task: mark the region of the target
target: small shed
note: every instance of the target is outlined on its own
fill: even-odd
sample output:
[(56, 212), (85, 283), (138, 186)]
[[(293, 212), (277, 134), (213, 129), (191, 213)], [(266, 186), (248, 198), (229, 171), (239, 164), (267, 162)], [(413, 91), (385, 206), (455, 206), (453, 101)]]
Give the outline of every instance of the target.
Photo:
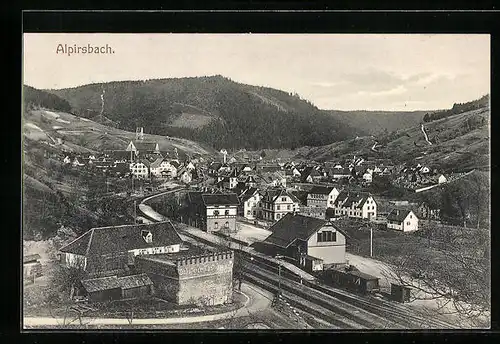
[(402, 303), (409, 302), (410, 300), (410, 288), (402, 285), (391, 283), (391, 298), (395, 301)]
[(150, 278), (145, 274), (126, 276), (119, 278), (120, 285), (122, 289), (122, 298), (139, 298), (151, 295), (152, 293), (152, 288), (153, 284)]
[(38, 260), (41, 258), (39, 254), (34, 254), (32, 255), (28, 255), (23, 257), (23, 277), (26, 279), (33, 279), (33, 281), (35, 277), (39, 277), (42, 276), (42, 266), (40, 261)]
[(351, 270), (335, 268), (332, 268), (325, 271), (325, 277), (327, 281), (331, 283), (335, 286), (356, 292), (363, 293), (368, 293), (380, 290), (379, 289), (379, 278), (356, 270)]
[(89, 301), (94, 302), (101, 302), (122, 299), (122, 291), (117, 276), (108, 276), (110, 277), (105, 277), (89, 279), (81, 281), (83, 287), (87, 294)]
[(120, 277), (113, 276), (89, 279), (81, 281), (84, 288), (87, 293), (89, 301), (98, 302), (122, 299), (138, 298), (148, 296), (152, 294), (152, 288), (153, 284), (150, 278), (145, 274), (139, 274)]

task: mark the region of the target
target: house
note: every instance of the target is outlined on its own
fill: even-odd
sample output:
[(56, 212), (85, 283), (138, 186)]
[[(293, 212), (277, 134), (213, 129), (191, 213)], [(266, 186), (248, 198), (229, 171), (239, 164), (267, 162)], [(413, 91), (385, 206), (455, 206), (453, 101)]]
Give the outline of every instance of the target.
[(69, 156), (65, 156), (64, 160), (63, 158), (63, 163), (66, 164), (71, 164), (71, 158)]
[(323, 176), (318, 170), (313, 167), (309, 166), (304, 169), (301, 174), (300, 180), (304, 183), (310, 183), (317, 182), (321, 180)]
[(299, 212), (299, 214), (306, 216), (322, 219), (325, 219), (327, 210), (333, 208), (327, 208), (312, 206), (301, 206)]
[(281, 219), (285, 215), (290, 212), (299, 211), (299, 207), (300, 201), (292, 194), (281, 188), (276, 189), (269, 189), (263, 192), (259, 206), (258, 213), (258, 217), (265, 220), (274, 221)]
[(331, 178), (335, 179), (348, 178), (351, 176), (351, 170), (350, 172), (349, 168), (344, 168), (337, 166), (336, 166), (332, 169), (331, 169), (329, 174)]
[(284, 173), (278, 172), (274, 172), (270, 173), (264, 173), (260, 175), (263, 182), (266, 186), (273, 187), (286, 187), (286, 178)]
[(254, 176), (250, 175), (244, 181), (244, 182), (245, 187), (249, 187), (249, 188), (257, 186), (256, 185), (256, 181)]
[(430, 172), (430, 168), (426, 166), (422, 166), (421, 168), (420, 166), (419, 172), (423, 174), (431, 173)]
[(83, 159), (76, 157), (75, 157), (72, 163), (72, 166), (75, 167), (80, 167), (86, 165), (83, 163)]
[(416, 213), (419, 218), (431, 220), (439, 220), (440, 218), (440, 209), (437, 209), (431, 208), (429, 204), (425, 202), (422, 202), (416, 209)]
[(191, 171), (195, 170), (196, 168), (194, 164), (192, 164), (194, 163), (190, 161), (190, 162), (186, 164), (186, 169), (190, 170)]
[(177, 176), (177, 168), (168, 161), (162, 157), (158, 157), (154, 162), (150, 163), (150, 171), (151, 175), (152, 175), (159, 178), (163, 178), (168, 177), (173, 178)]
[(358, 194), (350, 193), (347, 191), (341, 191), (334, 203), (335, 214), (337, 217), (342, 216), (347, 216), (352, 218), (373, 219), (377, 218), (377, 204), (371, 195), (367, 194), (359, 193)]
[(255, 219), (257, 216), (258, 206), (261, 199), (261, 195), (258, 189), (253, 187), (249, 187), (242, 192), (239, 196), (239, 201), (240, 203), (238, 207), (238, 213), (239, 215), (251, 220)]
[(183, 168), (179, 171), (178, 175), (178, 179), (185, 184), (188, 184), (192, 182), (193, 176), (191, 172), (185, 168)]
[(93, 228), (60, 249), (60, 262), (63, 266), (81, 268), (91, 276), (97, 276), (114, 274), (131, 270), (135, 264), (135, 257), (139, 255), (146, 255), (179, 252), (182, 241), (172, 223), (168, 221), (151, 224), (114, 226)]
[(346, 249), (346, 242), (344, 233), (333, 225), (330, 221), (301, 215), (297, 214), (289, 213), (268, 229), (273, 233), (263, 241), (264, 245), (272, 247), (278, 253), (293, 258), (302, 265), (305, 266), (307, 258), (314, 258), (322, 260), (324, 265), (333, 266), (340, 266), (345, 265), (346, 261), (345, 255)]
[(447, 178), (442, 174), (441, 173), (437, 179), (439, 184), (445, 183), (447, 182)]
[(367, 171), (362, 175), (363, 180), (368, 183), (371, 183), (372, 181), (372, 176), (373, 170), (371, 173)]
[(239, 204), (238, 196), (234, 193), (214, 193), (188, 192), (189, 216), (189, 224), (200, 228), (208, 232), (218, 231), (222, 229), (230, 231), (236, 231), (236, 224), (237, 208)]
[(130, 170), (132, 174), (135, 178), (148, 178), (150, 174), (149, 175), (150, 168), (150, 164), (148, 160), (143, 159), (138, 162), (132, 163), (130, 165)]
[(306, 203), (308, 207), (320, 207), (325, 209), (329, 207), (333, 208), (335, 200), (340, 193), (338, 189), (334, 187), (315, 186), (307, 193), (307, 199)]
[(406, 232), (412, 232), (418, 230), (418, 218), (415, 213), (411, 210), (404, 210), (395, 208), (388, 214), (387, 219), (387, 228), (401, 231)]

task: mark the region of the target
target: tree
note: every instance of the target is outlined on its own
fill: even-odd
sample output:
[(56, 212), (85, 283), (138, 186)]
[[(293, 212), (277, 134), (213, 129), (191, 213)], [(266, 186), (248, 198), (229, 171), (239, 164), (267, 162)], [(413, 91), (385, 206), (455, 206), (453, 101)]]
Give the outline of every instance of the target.
[(260, 156), (263, 160), (266, 156), (266, 153), (263, 149), (260, 154)]
[(490, 264), (488, 256), (483, 253), (489, 249), (489, 237), (487, 231), (467, 230), (459, 227), (435, 226), (433, 230), (433, 237), (428, 248), (413, 242), (403, 243), (400, 249), (404, 254), (394, 255), (390, 260), (390, 267), (389, 265), (382, 275), (414, 290), (410, 300), (435, 300), (440, 305), (436, 310), (439, 314), (453, 313), (463, 319), (467, 319), (477, 326), (482, 326), (483, 317), (489, 317), (491, 307)]

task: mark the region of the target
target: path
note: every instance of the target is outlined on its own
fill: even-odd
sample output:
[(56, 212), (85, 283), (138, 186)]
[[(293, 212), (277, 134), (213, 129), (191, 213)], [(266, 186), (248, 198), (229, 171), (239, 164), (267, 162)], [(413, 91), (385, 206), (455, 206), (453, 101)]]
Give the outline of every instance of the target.
[[(149, 318), (141, 319), (139, 318), (133, 319), (132, 324), (125, 318), (100, 318), (82, 317), (82, 324), (87, 325), (153, 325), (184, 324), (204, 322), (209, 322), (237, 317), (247, 316), (250, 314), (269, 308), (272, 299), (268, 292), (257, 287), (246, 283), (242, 283), (241, 292), (235, 291), (241, 293), (245, 298), (244, 305), (237, 310), (218, 314), (195, 316), (187, 316), (171, 318)], [(24, 327), (29, 326), (51, 326), (58, 325), (62, 326), (64, 323), (64, 318), (41, 317), (25, 317), (23, 323)], [(78, 321), (72, 323), (78, 325)]]
[(429, 140), (423, 124), (421, 124), (421, 130), (423, 133), (425, 137), (425, 139), (429, 145), (433, 145), (432, 144)]

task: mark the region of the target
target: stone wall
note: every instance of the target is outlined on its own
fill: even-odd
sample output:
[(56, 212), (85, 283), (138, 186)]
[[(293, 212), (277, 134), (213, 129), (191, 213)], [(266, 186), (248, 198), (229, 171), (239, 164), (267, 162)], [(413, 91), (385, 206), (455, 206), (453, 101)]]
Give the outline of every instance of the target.
[(138, 272), (147, 273), (153, 283), (155, 295), (180, 305), (198, 304), (213, 305), (228, 303), (232, 302), (232, 283), (234, 256), (233, 251), (224, 251), (188, 257), (180, 258), (171, 262), (157, 260), (153, 257), (141, 256), (136, 256), (136, 268)]
[(177, 269), (179, 277), (179, 286), (178, 303), (182, 305), (191, 304), (198, 304), (215, 305), (232, 302), (232, 281), (234, 257), (231, 250), (226, 252), (219, 252), (197, 256), (182, 259), (177, 261)]

